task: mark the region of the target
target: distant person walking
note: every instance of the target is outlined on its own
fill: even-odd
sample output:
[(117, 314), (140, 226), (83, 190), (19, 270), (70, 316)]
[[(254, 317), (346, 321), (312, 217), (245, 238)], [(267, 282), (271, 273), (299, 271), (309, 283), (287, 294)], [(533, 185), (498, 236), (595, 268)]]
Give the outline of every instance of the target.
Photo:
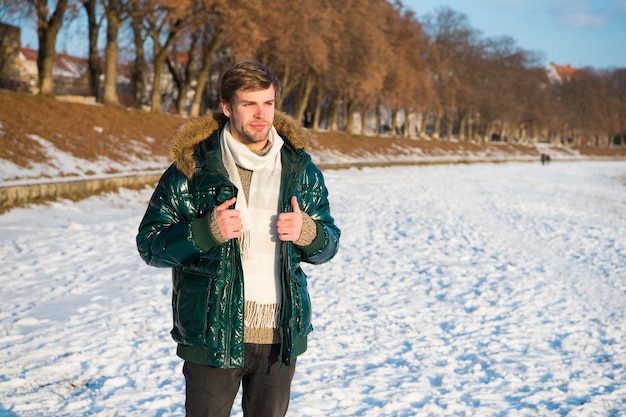
[(186, 380), (186, 416), (191, 417), (228, 417), (241, 383), (243, 390), (242, 405), (245, 417), (283, 417), (287, 412), (297, 356), (307, 349), (307, 336), (311, 330), (311, 308), (305, 275), (299, 262), (319, 264), (330, 260), (337, 253), (340, 233), (331, 214), (323, 175), (304, 150), (308, 136), (295, 120), (275, 110), (275, 103), (281, 92), (281, 81), (265, 66), (255, 62), (241, 62), (227, 70), (220, 82), (221, 111), (183, 125), (174, 136), (171, 151), (174, 162), (161, 177), (138, 231), (137, 244), (140, 255), (151, 266), (172, 268), (173, 278), (173, 338), (178, 344), (177, 355), (184, 360), (183, 372)]

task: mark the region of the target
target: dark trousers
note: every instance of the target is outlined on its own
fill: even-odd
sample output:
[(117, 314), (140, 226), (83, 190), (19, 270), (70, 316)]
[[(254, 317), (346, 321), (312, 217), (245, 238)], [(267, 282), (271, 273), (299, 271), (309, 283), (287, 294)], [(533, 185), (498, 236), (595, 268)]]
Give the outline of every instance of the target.
[(234, 400), (241, 384), (243, 389), (242, 394), (242, 405), (244, 416), (249, 417), (285, 417), (289, 403), (291, 383), (295, 372), (296, 358), (292, 359), (291, 366), (282, 366), (277, 360), (280, 345), (244, 344), (244, 368), (222, 369), (192, 363), (185, 361), (183, 371), (186, 382), (186, 417), (229, 417)]

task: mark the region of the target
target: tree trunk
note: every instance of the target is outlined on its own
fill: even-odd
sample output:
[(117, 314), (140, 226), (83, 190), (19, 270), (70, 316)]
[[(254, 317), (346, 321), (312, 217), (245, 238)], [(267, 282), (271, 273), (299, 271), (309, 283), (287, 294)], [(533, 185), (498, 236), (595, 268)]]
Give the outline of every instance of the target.
[(336, 95), (334, 99), (332, 100), (330, 109), (328, 130), (331, 132), (338, 132), (338, 123), (340, 107), (341, 99), (339, 95)]
[(152, 85), (151, 104), (151, 112), (156, 113), (162, 113), (163, 109), (161, 99), (160, 83), (166, 58), (166, 54), (162, 53), (156, 56), (154, 64), (154, 73)]
[(177, 32), (178, 31), (170, 30), (168, 36), (163, 45), (159, 44), (159, 34), (153, 32), (152, 38), (153, 44), (154, 68), (154, 73), (152, 86), (151, 107), (151, 112), (156, 113), (163, 113), (163, 107), (161, 101), (161, 93), (160, 89), (161, 79), (167, 57), (167, 52), (173, 41)]
[(320, 126), (321, 112), (321, 105), (323, 98), (323, 92), (322, 87), (318, 86), (317, 94), (316, 96), (314, 112), (313, 119), (313, 124), (312, 128), (314, 131), (318, 131)]
[(311, 93), (315, 85), (315, 77), (311, 74), (306, 74), (304, 81), (304, 85), (302, 89), (302, 93), (297, 103), (294, 115), (295, 119), (299, 121), (303, 120), (304, 113), (306, 109), (309, 99)]
[(410, 127), (409, 112), (407, 108), (403, 106), (402, 110), (404, 115), (404, 119), (403, 123), (401, 127), (401, 134), (403, 138), (409, 138), (410, 136)]
[(366, 136), (367, 132), (367, 112), (365, 109), (361, 112), (361, 116), (360, 135), (362, 136)]
[(214, 55), (220, 44), (223, 36), (222, 32), (217, 32), (212, 38), (209, 44), (204, 51), (204, 57), (202, 67), (198, 75), (197, 83), (189, 114), (192, 117), (198, 117), (200, 112), (200, 106), (206, 85), (210, 75), (211, 65)]
[(133, 20), (132, 25), (132, 29), (134, 37), (135, 53), (135, 58), (132, 69), (131, 76), (131, 81), (133, 88), (133, 95), (138, 107), (142, 106), (143, 99), (143, 95), (145, 91), (145, 83), (144, 74), (146, 66), (144, 44), (144, 40), (142, 34), (141, 20), (137, 21)]
[[(177, 114), (181, 115), (185, 115), (185, 107), (189, 91), (191, 91), (191, 84), (196, 68), (196, 60), (192, 58), (195, 56), (199, 37), (198, 33), (194, 32), (192, 36), (188, 52), (188, 56), (189, 58), (187, 64), (182, 72), (178, 77), (179, 81), (178, 83), (179, 87), (178, 91), (178, 95), (176, 103)], [(174, 65), (170, 65), (170, 69), (178, 68), (178, 62), (174, 62)], [(175, 70), (171, 73), (176, 77), (176, 72)]]
[(491, 141), (491, 130), (493, 123), (491, 122), (487, 122), (485, 126), (485, 131), (483, 137), (483, 143), (487, 143)]
[(86, 11), (88, 23), (88, 41), (89, 45), (88, 56), (88, 65), (89, 83), (91, 95), (95, 97), (98, 102), (102, 101), (100, 94), (100, 76), (102, 73), (102, 63), (98, 51), (97, 43), (100, 25), (97, 22), (96, 8), (97, 0), (84, 0), (82, 3)]
[(107, 41), (105, 49), (105, 75), (103, 99), (104, 104), (118, 106), (120, 106), (120, 102), (117, 95), (116, 86), (117, 70), (116, 72), (117, 61), (119, 53), (118, 43), (117, 41), (120, 24), (118, 17), (113, 13), (109, 13), (107, 17), (107, 31), (106, 35)]
[(417, 129), (417, 137), (420, 139), (424, 139), (426, 136), (426, 126), (428, 118), (429, 113), (428, 110), (425, 110), (420, 114), (421, 120)]
[(354, 133), (353, 128), (354, 121), (355, 105), (353, 101), (349, 101), (345, 106), (345, 112), (344, 116), (345, 124), (344, 128), (345, 132), (349, 134), (353, 134)]
[(191, 88), (190, 82), (189, 82), (187, 77), (185, 77), (185, 80), (180, 84), (178, 96), (176, 100), (176, 108), (177, 114), (181, 115), (185, 115), (185, 110), (186, 98)]
[(39, 50), (37, 62), (39, 77), (39, 95), (53, 95), (53, 84), (52, 75), (53, 63), (55, 52), (55, 41), (47, 30), (44, 35), (39, 37)]
[(452, 138), (454, 122), (454, 112), (449, 112), (447, 118), (446, 116), (446, 120), (445, 127), (446, 127), (445, 134), (447, 140), (451, 140)]
[(375, 113), (376, 117), (375, 136), (377, 137), (381, 136), (383, 123), (382, 124), (381, 104), (377, 102), (376, 104)]
[(199, 116), (200, 112), (200, 106), (204, 92), (209, 76), (209, 70), (205, 71), (204, 70), (199, 72), (196, 87), (189, 112), (189, 116), (194, 118)]
[(290, 89), (289, 86), (291, 82), (291, 69), (290, 65), (286, 64), (281, 78), (282, 84), (282, 91), (280, 96), (276, 99), (275, 108), (281, 111), (284, 100), (284, 98), (288, 93)]
[(396, 107), (392, 107), (394, 108), (391, 108), (391, 127), (390, 125), (391, 131), (391, 135), (394, 137), (399, 137), (398, 133), (399, 131), (397, 117), (398, 119), (398, 110)]
[(63, 16), (67, 7), (68, 0), (59, 0), (55, 10), (49, 18), (47, 17), (48, 9), (46, 0), (37, 0), (36, 9), (38, 20), (38, 25), (37, 29), (39, 45), (39, 49), (37, 61), (39, 84), (39, 95), (53, 95), (53, 83), (52, 74), (55, 51), (55, 46), (58, 33), (61, 28), (63, 21)]
[(469, 112), (465, 112), (460, 116), (459, 125), (459, 140), (462, 141), (466, 141), (469, 135), (468, 116)]
[(436, 114), (433, 128), (433, 132), (432, 137), (435, 139), (440, 139), (440, 126), (442, 118), (443, 118), (442, 111), (438, 111)]

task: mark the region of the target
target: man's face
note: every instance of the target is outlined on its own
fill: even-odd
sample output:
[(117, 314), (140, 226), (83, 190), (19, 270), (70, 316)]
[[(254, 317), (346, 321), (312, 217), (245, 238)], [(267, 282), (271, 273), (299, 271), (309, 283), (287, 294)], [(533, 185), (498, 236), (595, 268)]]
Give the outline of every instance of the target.
[(250, 91), (237, 91), (231, 103), (222, 102), (222, 109), (224, 113), (230, 120), (230, 127), (233, 138), (239, 142), (244, 144), (252, 150), (257, 150), (261, 149), (266, 145), (273, 122), (275, 109), (275, 88), (272, 86), (266, 90)]

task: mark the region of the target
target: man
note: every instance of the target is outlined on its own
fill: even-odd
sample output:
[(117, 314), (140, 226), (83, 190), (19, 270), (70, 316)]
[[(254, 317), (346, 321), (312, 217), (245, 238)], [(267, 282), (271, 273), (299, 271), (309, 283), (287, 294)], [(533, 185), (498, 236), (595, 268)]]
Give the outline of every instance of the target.
[(330, 260), (337, 252), (340, 233), (331, 215), (323, 176), (304, 149), (308, 137), (295, 120), (275, 110), (275, 102), (281, 91), (281, 82), (266, 66), (253, 62), (243, 62), (233, 66), (223, 75), (220, 86), (222, 114), (212, 114), (181, 126), (172, 140), (171, 153), (174, 162), (161, 177), (139, 228), (137, 244), (140, 255), (151, 266), (173, 268), (173, 338), (178, 344), (177, 353), (184, 361), (183, 371), (186, 382), (186, 411), (188, 417), (228, 416), (240, 385), (243, 389), (242, 404), (245, 417), (284, 416), (287, 410), (297, 356), (305, 351), (307, 335), (312, 329), (310, 303), (305, 275), (299, 262), (318, 264)]

